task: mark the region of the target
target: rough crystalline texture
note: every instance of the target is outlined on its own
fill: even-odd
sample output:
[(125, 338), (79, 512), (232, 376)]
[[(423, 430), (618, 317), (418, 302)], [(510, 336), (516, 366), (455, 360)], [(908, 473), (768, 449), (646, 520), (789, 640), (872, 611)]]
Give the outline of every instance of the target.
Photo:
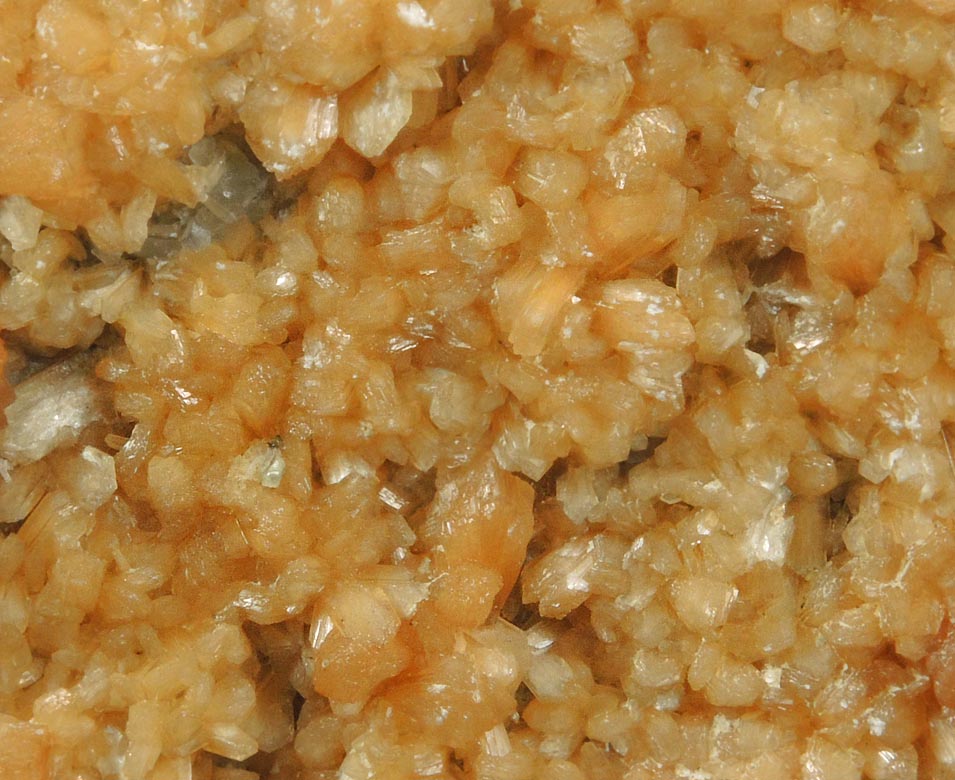
[(15, 780), (411, 780), (744, 780), (955, 780), (955, 69), (955, 5), (949, 0), (216, 0), (0, 0), (0, 720), (0, 775)]

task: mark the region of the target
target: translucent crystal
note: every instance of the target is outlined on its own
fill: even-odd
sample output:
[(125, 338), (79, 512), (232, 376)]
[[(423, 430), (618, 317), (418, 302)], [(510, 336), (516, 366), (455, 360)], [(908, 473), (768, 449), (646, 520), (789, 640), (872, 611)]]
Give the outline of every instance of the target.
[(103, 385), (91, 375), (96, 354), (84, 353), (52, 365), (19, 384), (15, 387), (16, 398), (6, 409), (7, 425), (0, 435), (0, 455), (16, 465), (38, 460), (62, 445), (75, 441), (87, 426), (106, 417), (107, 411)]

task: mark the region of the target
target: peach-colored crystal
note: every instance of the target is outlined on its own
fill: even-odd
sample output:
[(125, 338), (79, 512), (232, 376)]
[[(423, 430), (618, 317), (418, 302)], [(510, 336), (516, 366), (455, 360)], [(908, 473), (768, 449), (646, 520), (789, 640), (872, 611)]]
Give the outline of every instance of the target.
[(364, 780), (955, 779), (955, 213), (955, 3), (934, 0), (0, 0), (0, 776), (14, 780)]

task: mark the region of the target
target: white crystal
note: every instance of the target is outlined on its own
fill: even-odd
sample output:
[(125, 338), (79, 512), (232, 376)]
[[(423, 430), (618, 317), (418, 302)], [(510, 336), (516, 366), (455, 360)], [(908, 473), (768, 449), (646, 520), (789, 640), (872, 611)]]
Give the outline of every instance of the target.
[(88, 425), (103, 418), (105, 413), (102, 392), (91, 373), (95, 356), (90, 353), (85, 353), (50, 366), (15, 387), (15, 400), (6, 408), (7, 426), (0, 436), (0, 456), (14, 464), (23, 464), (39, 460), (60, 446), (73, 442)]
[(36, 245), (39, 231), (42, 222), (43, 212), (23, 197), (15, 195), (0, 199), (0, 232), (10, 243), (13, 249), (17, 251), (31, 249)]

